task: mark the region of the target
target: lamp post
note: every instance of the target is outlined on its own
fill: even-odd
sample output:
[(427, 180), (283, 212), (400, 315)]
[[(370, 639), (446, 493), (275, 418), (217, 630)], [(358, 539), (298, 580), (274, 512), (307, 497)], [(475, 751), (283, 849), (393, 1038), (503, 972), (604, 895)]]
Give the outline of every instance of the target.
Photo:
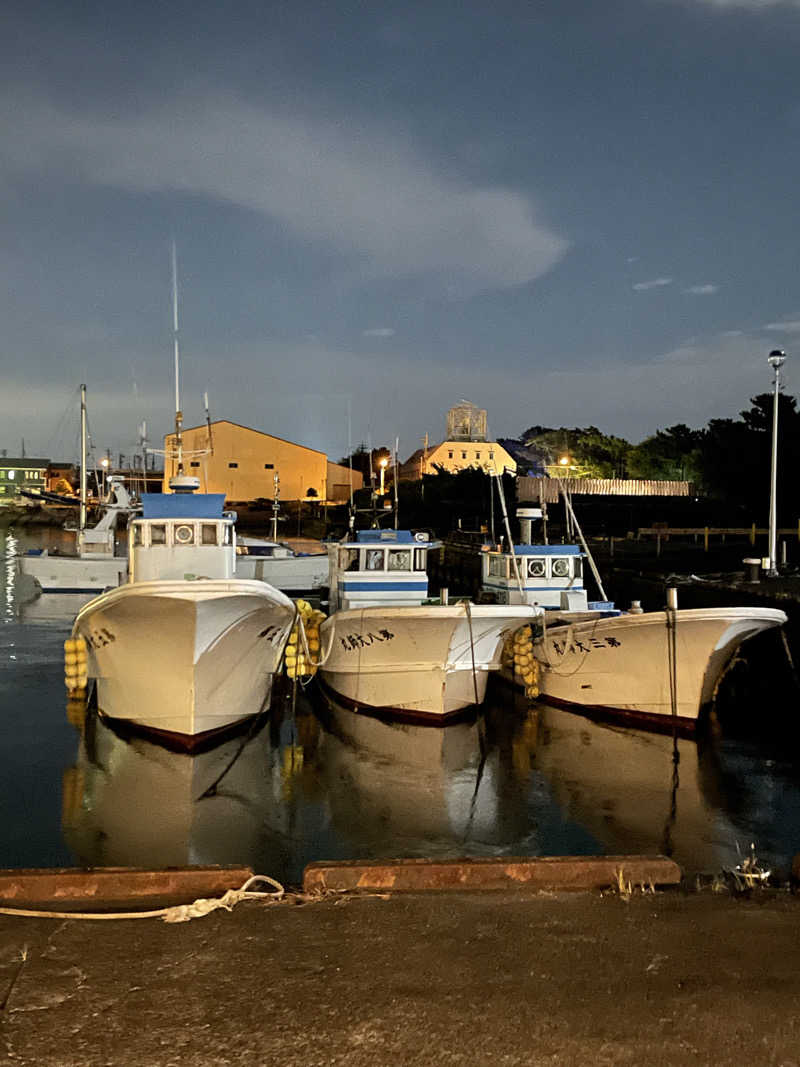
[(104, 498), (106, 494), (107, 475), (110, 462), (107, 456), (102, 458), (101, 463), (103, 477), (102, 478), (102, 494)]
[(769, 522), (769, 545), (768, 549), (769, 561), (767, 572), (767, 577), (777, 577), (777, 455), (779, 389), (780, 383), (780, 369), (785, 361), (786, 357), (784, 352), (778, 349), (771, 351), (767, 359), (774, 372), (774, 387), (771, 468), (771, 476)]
[(379, 492), (381, 497), (383, 497), (385, 493), (384, 483), (385, 479), (385, 471), (388, 464), (388, 459), (385, 457), (379, 461), (380, 471), (380, 488)]

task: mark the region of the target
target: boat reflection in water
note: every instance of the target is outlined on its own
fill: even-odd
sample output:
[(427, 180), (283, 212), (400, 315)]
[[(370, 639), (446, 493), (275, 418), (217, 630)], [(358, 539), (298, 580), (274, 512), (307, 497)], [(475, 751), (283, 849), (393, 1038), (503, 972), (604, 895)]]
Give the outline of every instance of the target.
[(712, 744), (678, 739), (676, 744), (667, 736), (601, 724), (543, 703), (538, 708), (539, 720), (536, 763), (565, 815), (577, 820), (597, 839), (605, 853), (660, 853), (672, 856), (686, 872), (714, 872), (738, 862), (737, 839), (743, 848), (750, 847), (717, 802), (721, 799), (717, 753)]
[[(689, 741), (679, 741), (676, 777), (671, 738), (606, 726), (545, 705), (531, 707), (491, 688), (486, 713), (476, 720), (442, 728), (379, 721), (325, 701), (312, 707), (302, 692), (277, 691), (268, 720), (203, 752), (188, 754), (136, 736), (124, 737), (91, 712), (83, 723), (77, 758), (64, 777), (63, 834), (78, 861), (87, 865), (158, 866), (241, 862), (292, 885), (300, 882), (304, 865), (314, 860), (507, 855), (669, 853), (688, 873), (715, 872), (738, 861), (737, 842), (744, 853), (755, 840), (760, 857), (774, 864), (791, 857), (791, 845), (769, 840), (773, 855), (762, 855), (762, 838), (775, 824), (776, 812), (762, 794), (767, 782), (751, 787), (748, 766)], [(71, 719), (80, 726), (80, 710), (72, 710)]]
[[(295, 779), (304, 773), (304, 746), (313, 752), (318, 726), (310, 712), (298, 715), (291, 724), (281, 721), (281, 700), (276, 700), (270, 722), (263, 717), (250, 724), (249, 730), (231, 736), (212, 747), (191, 754), (179, 748), (172, 750), (133, 732), (126, 735), (90, 710), (81, 725), (74, 711), (69, 717), (82, 728), (76, 761), (64, 774), (62, 826), (65, 840), (82, 864), (156, 867), (199, 864), (248, 864), (282, 878), (295, 875), (295, 854), (303, 861), (303, 841), (315, 839), (316, 826), (305, 825), (294, 801)], [(305, 811), (314, 818), (314, 806)]]

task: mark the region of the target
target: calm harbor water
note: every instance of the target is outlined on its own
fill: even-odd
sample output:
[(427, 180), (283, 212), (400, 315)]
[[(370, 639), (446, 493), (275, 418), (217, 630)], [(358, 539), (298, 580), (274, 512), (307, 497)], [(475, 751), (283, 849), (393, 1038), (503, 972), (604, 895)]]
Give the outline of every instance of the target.
[[(15, 555), (30, 546), (60, 541), (61, 531), (0, 530), (0, 573), (5, 579), (0, 652), (0, 867), (83, 865), (154, 866), (199, 863), (245, 863), (290, 884), (299, 882), (304, 864), (317, 859), (419, 856), (576, 854), (666, 851), (689, 872), (719, 872), (754, 843), (760, 860), (784, 873), (800, 846), (800, 781), (792, 745), (748, 738), (679, 742), (679, 763), (674, 774), (673, 739), (594, 723), (572, 713), (526, 702), (500, 685), (491, 688), (485, 712), (477, 721), (441, 728), (388, 724), (339, 708), (306, 691), (277, 691), (270, 714), (251, 731), (194, 756), (174, 752), (140, 737), (123, 737), (93, 714), (67, 709), (63, 680), (63, 640), (84, 597), (31, 598), (32, 589), (16, 580)], [(727, 699), (752, 702), (759, 688), (745, 666), (744, 681)], [(764, 706), (736, 707), (738, 721), (764, 716)]]

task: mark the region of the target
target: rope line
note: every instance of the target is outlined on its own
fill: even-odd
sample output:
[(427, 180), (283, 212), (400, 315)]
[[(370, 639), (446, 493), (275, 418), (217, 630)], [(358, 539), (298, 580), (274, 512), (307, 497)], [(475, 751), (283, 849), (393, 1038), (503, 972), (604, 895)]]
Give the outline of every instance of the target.
[[(243, 900), (267, 900), (277, 902), (285, 896), (285, 889), (279, 882), (266, 875), (254, 875), (245, 882), (241, 888), (228, 890), (219, 898), (199, 898), (189, 904), (178, 905), (145, 911), (115, 912), (82, 912), (0, 908), (0, 914), (19, 917), (86, 920), (110, 920), (160, 918), (166, 923), (178, 923), (205, 916), (216, 910), (232, 911), (234, 906)], [(249, 887), (263, 882), (274, 887), (272, 891), (257, 891)]]
[(473, 684), (474, 687), (475, 701), (476, 706), (480, 704), (478, 693), (478, 688), (475, 658), (474, 640), (472, 622), (471, 603), (466, 600), (465, 605), (468, 622), (470, 638), (470, 644)]

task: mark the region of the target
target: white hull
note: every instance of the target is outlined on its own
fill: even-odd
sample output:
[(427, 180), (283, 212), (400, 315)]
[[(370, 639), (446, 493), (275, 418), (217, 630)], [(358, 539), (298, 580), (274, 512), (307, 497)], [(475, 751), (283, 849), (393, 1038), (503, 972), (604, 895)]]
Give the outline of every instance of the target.
[(236, 556), (235, 571), (237, 578), (266, 582), (275, 588), (293, 594), (306, 593), (325, 588), (329, 585), (329, 560), (327, 553), (307, 556), (283, 557)]
[(535, 610), (526, 606), (469, 605), (459, 604), (447, 606), (385, 606), (338, 611), (319, 627), (323, 666), (319, 669), (323, 681), (335, 694), (357, 708), (404, 712), (407, 716), (441, 720), (483, 701), (489, 672), (499, 669), (504, 636), (534, 618)]
[(74, 624), (89, 646), (89, 676), (96, 678), (99, 713), (147, 728), (192, 739), (220, 730), (261, 712), (270, 698), (272, 681), (294, 618), (294, 605), (286, 596), (262, 583), (230, 579), (190, 581), (166, 580), (133, 583), (96, 598), (82, 609)]
[(540, 693), (545, 699), (611, 713), (656, 725), (668, 723), (675, 712), (680, 725), (691, 732), (702, 709), (712, 701), (719, 680), (740, 644), (761, 631), (785, 624), (786, 616), (781, 610), (742, 607), (681, 610), (674, 612), (675, 630), (669, 629), (667, 611), (581, 621), (579, 614), (567, 624), (547, 625), (546, 634), (534, 643), (534, 653), (540, 665)]
[(17, 560), (20, 572), (34, 579), (43, 593), (56, 593), (60, 594), (81, 593), (97, 594), (106, 589), (116, 588), (127, 579), (128, 561), (126, 557), (86, 558), (42, 554), (35, 556), (22, 556)]

